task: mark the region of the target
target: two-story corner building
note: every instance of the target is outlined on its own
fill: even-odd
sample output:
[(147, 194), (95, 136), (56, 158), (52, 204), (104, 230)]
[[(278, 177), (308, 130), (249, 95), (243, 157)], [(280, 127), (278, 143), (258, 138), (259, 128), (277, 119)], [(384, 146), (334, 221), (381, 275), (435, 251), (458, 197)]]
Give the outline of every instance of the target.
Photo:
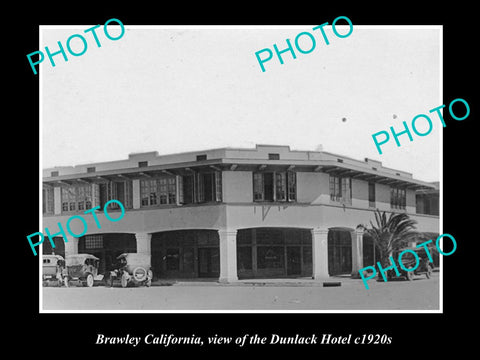
[[(91, 253), (101, 258), (101, 271), (106, 271), (121, 252), (149, 253), (156, 278), (193, 278), (208, 277), (222, 281), (261, 277), (304, 277), (323, 278), (339, 274), (357, 275), (360, 268), (375, 263), (375, 251), (372, 241), (356, 226), (373, 221), (375, 208), (391, 212), (405, 211), (418, 222), (417, 229), (422, 232), (439, 235), (438, 202), (438, 185), (414, 179), (410, 173), (383, 167), (381, 162), (366, 159), (361, 161), (323, 151), (293, 151), (287, 146), (258, 145), (253, 149), (225, 148), (160, 156), (155, 152), (132, 154), (125, 160), (68, 167), (58, 167), (43, 170), (43, 227), (54, 233), (73, 215), (79, 215), (96, 206), (102, 206), (111, 199), (119, 200), (127, 210), (120, 222), (109, 221), (101, 210), (97, 213), (100, 229), (91, 214), (83, 216), (88, 225), (88, 232), (80, 238), (68, 237), (68, 243), (61, 237), (54, 237), (55, 252), (62, 254)], [(74, 233), (81, 234), (84, 227), (78, 220), (69, 224)], [(42, 252), (49, 253), (53, 250), (46, 236)], [(113, 205), (108, 214), (115, 214)]]

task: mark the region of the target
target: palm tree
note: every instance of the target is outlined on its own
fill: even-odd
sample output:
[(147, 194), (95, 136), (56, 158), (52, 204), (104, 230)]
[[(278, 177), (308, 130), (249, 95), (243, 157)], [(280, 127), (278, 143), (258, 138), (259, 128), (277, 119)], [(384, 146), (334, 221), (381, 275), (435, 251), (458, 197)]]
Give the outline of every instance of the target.
[(410, 218), (408, 214), (404, 213), (392, 213), (387, 217), (386, 212), (376, 209), (374, 213), (376, 225), (371, 220), (370, 222), (371, 228), (368, 228), (364, 225), (359, 225), (359, 227), (363, 227), (366, 234), (372, 238), (375, 246), (378, 250), (380, 263), (383, 268), (391, 266), (389, 258), (395, 250), (397, 250), (407, 246), (409, 241), (417, 238), (419, 234), (415, 229), (416, 221)]

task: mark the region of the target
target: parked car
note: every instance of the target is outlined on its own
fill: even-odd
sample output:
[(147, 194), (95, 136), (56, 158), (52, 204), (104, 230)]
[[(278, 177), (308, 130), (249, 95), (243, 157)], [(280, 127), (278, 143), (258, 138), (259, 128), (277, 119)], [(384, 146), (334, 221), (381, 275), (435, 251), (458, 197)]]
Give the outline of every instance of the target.
[(98, 274), (99, 260), (100, 259), (90, 254), (76, 254), (74, 255), (66, 255), (66, 268), (64, 271), (64, 284), (68, 287), (71, 282), (81, 283), (83, 286), (92, 287), (95, 281), (103, 281), (103, 274)]
[(43, 255), (43, 267), (42, 265), (43, 273), (42, 277), (43, 279), (43, 286), (47, 286), (51, 283), (54, 283), (59, 286), (62, 286), (63, 282), (63, 274), (65, 267), (65, 261), (63, 257), (59, 255)]
[[(417, 254), (419, 263), (416, 269), (412, 271), (407, 271), (402, 268), (398, 263), (397, 268), (400, 274), (399, 276), (411, 281), (415, 275), (420, 275), (425, 274), (428, 280), (432, 275), (434, 264), (429, 260), (428, 256), (423, 248), (407, 248), (412, 251), (413, 251)], [(414, 255), (408, 252), (402, 255), (402, 262), (404, 267), (408, 269), (414, 268), (417, 261)], [(387, 275), (389, 279), (397, 277), (394, 269), (387, 270)], [(396, 252), (394, 258), (398, 259), (398, 254), (407, 249), (401, 249)]]
[(121, 286), (125, 288), (130, 284), (137, 285), (144, 285), (148, 287), (151, 286), (153, 275), (151, 268), (151, 259), (150, 255), (135, 253), (123, 253), (117, 257), (117, 262), (114, 267), (114, 269), (110, 273), (110, 286), (113, 286), (116, 281), (120, 280)]

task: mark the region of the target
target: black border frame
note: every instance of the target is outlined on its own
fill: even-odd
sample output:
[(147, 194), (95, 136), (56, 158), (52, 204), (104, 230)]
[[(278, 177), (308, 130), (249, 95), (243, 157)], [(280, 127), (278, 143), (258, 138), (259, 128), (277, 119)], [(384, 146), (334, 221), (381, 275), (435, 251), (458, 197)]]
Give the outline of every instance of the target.
[[(423, 8), (406, 2), (367, 7), (355, 8), (346, 3), (327, 9), (322, 3), (229, 4), (215, 5), (196, 4), (199, 8), (184, 4), (169, 6), (135, 3), (123, 8), (117, 3), (101, 9), (99, 4), (73, 3), (67, 9), (64, 4), (35, 4), (14, 12), (17, 17), (15, 27), (22, 30), (15, 38), (13, 57), (15, 72), (14, 89), (18, 84), (22, 105), (14, 112), (20, 126), (22, 157), (21, 175), (26, 182), (22, 187), (22, 199), (11, 199), (14, 209), (8, 214), (20, 224), (6, 238), (15, 239), (13, 247), (5, 245), (4, 252), (14, 256), (16, 269), (21, 272), (18, 279), (4, 284), (9, 299), (16, 301), (13, 326), (7, 326), (9, 339), (4, 343), (22, 353), (71, 355), (121, 354), (127, 358), (130, 354), (146, 351), (159, 356), (169, 353), (178, 356), (185, 351), (201, 355), (207, 350), (241, 353), (247, 351), (287, 354), (308, 351), (315, 357), (326, 354), (341, 355), (350, 350), (356, 355), (398, 354), (402, 356), (437, 355), (448, 349), (464, 350), (474, 344), (468, 341), (473, 332), (468, 326), (475, 313), (475, 257), (477, 245), (474, 217), (475, 208), (469, 204), (475, 199), (475, 155), (476, 98), (473, 89), (474, 63), (476, 46), (475, 3), (437, 3)], [(38, 25), (101, 24), (112, 18), (117, 18), (127, 25), (288, 24), (322, 23), (343, 15), (350, 18), (354, 25), (443, 25), (443, 82), (444, 104), (448, 105), (453, 99), (462, 98), (468, 101), (471, 111), (469, 118), (464, 121), (456, 121), (445, 111), (444, 116), (447, 126), (443, 131), (444, 157), (443, 180), (443, 232), (453, 234), (459, 247), (452, 256), (444, 257), (444, 314), (436, 314), (177, 314), (38, 314), (38, 259), (33, 258), (25, 236), (38, 230), (38, 205), (33, 200), (38, 198), (38, 133), (38, 76), (33, 75), (25, 55), (38, 49)], [(273, 332), (284, 336), (331, 333), (337, 335), (386, 334), (394, 339), (390, 345), (311, 345), (253, 345), (240, 348), (236, 346), (143, 346), (136, 347), (95, 345), (96, 333), (123, 336), (128, 333), (133, 336), (144, 336), (149, 333), (172, 333), (178, 336), (210, 336), (217, 334), (224, 336), (240, 336), (246, 333), (269, 337)]]

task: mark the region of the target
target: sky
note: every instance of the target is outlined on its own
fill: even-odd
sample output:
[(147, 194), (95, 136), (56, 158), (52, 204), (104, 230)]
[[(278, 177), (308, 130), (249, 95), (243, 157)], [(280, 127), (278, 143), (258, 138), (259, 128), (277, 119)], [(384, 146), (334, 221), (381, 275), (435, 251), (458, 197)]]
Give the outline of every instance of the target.
[[(381, 161), (384, 166), (413, 173), (414, 178), (426, 181), (438, 181), (441, 177), (441, 124), (436, 116), (431, 116), (433, 129), (429, 135), (421, 137), (414, 134), (412, 143), (405, 134), (399, 137), (402, 146), (397, 147), (393, 139), (382, 147), (383, 154), (379, 155), (371, 134), (394, 127), (398, 132), (403, 130), (403, 120), (411, 127), (412, 118), (442, 104), (442, 67), (441, 27), (425, 26), (354, 26), (352, 34), (345, 38), (336, 37), (329, 26), (324, 29), (330, 45), (325, 44), (318, 30), (311, 30), (317, 25), (275, 26), (210, 26), (196, 27), (190, 26), (146, 27), (125, 25), (125, 33), (118, 41), (111, 41), (104, 36), (103, 25), (96, 31), (102, 47), (98, 47), (90, 34), (85, 34), (87, 49), (83, 55), (75, 57), (67, 53), (69, 61), (65, 62), (61, 55), (55, 56), (56, 67), (52, 67), (46, 58), (40, 66), (40, 140), (41, 168), (47, 168), (126, 159), (130, 153), (157, 151), (159, 155), (224, 147), (254, 148), (256, 144), (289, 145), (292, 150), (315, 150), (321, 148), (325, 151), (362, 160), (366, 157)], [(286, 48), (286, 38), (293, 40), (301, 32), (310, 32), (316, 39), (315, 49), (306, 55), (296, 51), (297, 59), (285, 52), (283, 66), (275, 56), (264, 64), (266, 71), (262, 72), (254, 53), (265, 48)], [(40, 51), (48, 46), (52, 52), (58, 50), (57, 40), (64, 44), (72, 34), (81, 34), (93, 25), (79, 26), (40, 26)], [(72, 50), (79, 52), (83, 49), (78, 38), (71, 41)], [(121, 33), (113, 26), (108, 26), (113, 37)], [(338, 32), (346, 35), (348, 27), (337, 26)], [(425, 131), (427, 126), (419, 120), (417, 130)], [(308, 38), (304, 36), (302, 46), (309, 48)]]

